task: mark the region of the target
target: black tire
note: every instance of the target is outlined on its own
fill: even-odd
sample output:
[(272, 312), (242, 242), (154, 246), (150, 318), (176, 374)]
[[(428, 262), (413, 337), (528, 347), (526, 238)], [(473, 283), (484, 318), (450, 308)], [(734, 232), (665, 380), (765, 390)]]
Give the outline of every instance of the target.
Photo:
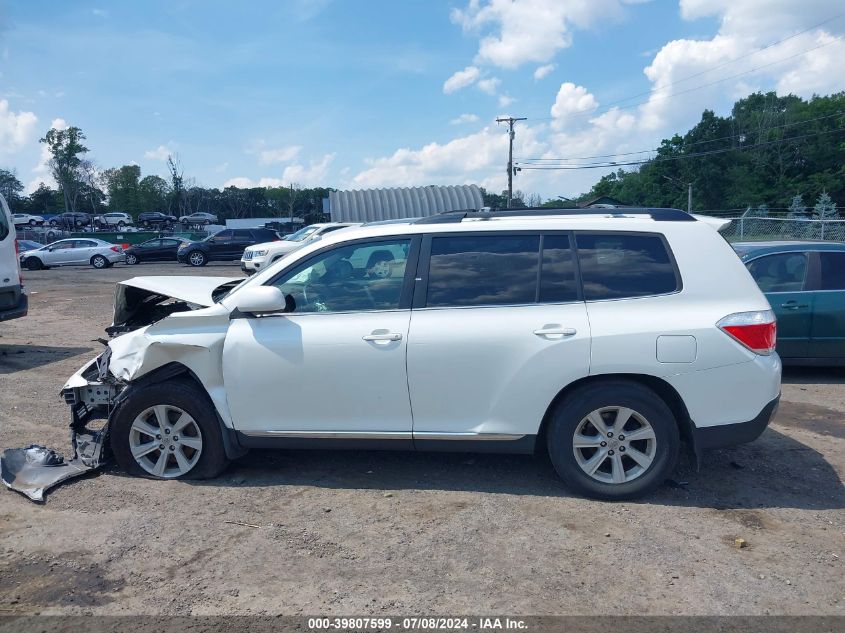
[(126, 225), (126, 223), (122, 220), (120, 220), (117, 225), (119, 227), (117, 228), (123, 229)]
[[(676, 463), (679, 447), (679, 430), (674, 416), (664, 401), (652, 390), (638, 383), (625, 380), (608, 380), (590, 384), (576, 390), (556, 407), (549, 422), (547, 441), (549, 455), (556, 471), (566, 485), (584, 496), (605, 500), (625, 500), (644, 496), (658, 487), (671, 472)], [(575, 457), (573, 442), (576, 431), (583, 420), (592, 412), (605, 407), (628, 407), (644, 417), (653, 429), (655, 438), (653, 459), (644, 472), (624, 483), (605, 483), (594, 478), (582, 469)], [(625, 459), (626, 464), (633, 465), (630, 455), (617, 454), (620, 460)]]
[(208, 258), (203, 251), (196, 250), (192, 251), (187, 254), (186, 260), (189, 265), (195, 267), (199, 267), (204, 266), (208, 263)]
[(110, 263), (107, 258), (101, 255), (95, 255), (91, 258), (90, 263), (94, 268), (99, 269), (104, 269), (108, 267)]
[(201, 223), (205, 226), (207, 226), (211, 224), (211, 221), (207, 219), (206, 219)]
[(110, 420), (110, 447), (119, 466), (130, 475), (154, 479), (166, 479), (170, 477), (160, 477), (146, 471), (133, 457), (130, 446), (130, 430), (137, 416), (150, 407), (163, 404), (178, 407), (190, 415), (198, 425), (201, 433), (202, 447), (199, 459), (190, 471), (173, 479), (207, 479), (216, 477), (226, 468), (229, 462), (225, 453), (220, 425), (212, 404), (205, 393), (190, 382), (177, 380), (168, 382), (156, 383), (137, 388), (130, 387), (127, 396), (118, 406)]
[(28, 223), (30, 227), (35, 227), (37, 223), (36, 220), (32, 219), (30, 219)]
[(128, 265), (137, 265), (139, 261), (137, 256), (133, 254), (127, 254), (125, 258), (125, 263)]
[(40, 270), (45, 268), (42, 261), (37, 257), (31, 256), (24, 261), (24, 265), (28, 270), (33, 271)]

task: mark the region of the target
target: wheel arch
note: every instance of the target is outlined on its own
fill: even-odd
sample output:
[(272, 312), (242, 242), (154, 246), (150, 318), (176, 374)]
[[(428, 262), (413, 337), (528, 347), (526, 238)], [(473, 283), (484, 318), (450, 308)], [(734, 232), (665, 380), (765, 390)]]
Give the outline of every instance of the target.
[(674, 387), (664, 380), (655, 376), (644, 374), (616, 373), (586, 376), (569, 384), (559, 391), (546, 409), (540, 425), (535, 446), (535, 453), (546, 452), (546, 436), (549, 422), (556, 407), (575, 391), (583, 386), (612, 381), (624, 380), (647, 387), (656, 393), (671, 410), (675, 418), (682, 440), (689, 446), (694, 449), (694, 441), (693, 424), (686, 406), (680, 395)]
[(117, 411), (129, 388), (137, 388), (170, 381), (178, 381), (190, 384), (199, 390), (206, 398), (211, 405), (220, 428), (226, 455), (228, 459), (236, 459), (244, 455), (248, 451), (238, 443), (236, 433), (225, 424), (216, 404), (201, 380), (188, 366), (174, 361), (161, 366), (146, 373), (131, 382), (127, 388), (115, 402), (115, 407), (112, 411), (112, 416)]

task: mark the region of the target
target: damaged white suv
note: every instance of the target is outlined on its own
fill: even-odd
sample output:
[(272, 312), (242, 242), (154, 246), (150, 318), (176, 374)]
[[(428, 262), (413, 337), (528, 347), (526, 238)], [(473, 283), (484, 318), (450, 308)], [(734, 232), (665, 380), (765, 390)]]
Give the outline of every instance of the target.
[(248, 279), (165, 277), (135, 278), (118, 285), (109, 348), (70, 379), (62, 392), (71, 406), (74, 432), (81, 432), (89, 418), (108, 418), (105, 437), (118, 464), (132, 474), (157, 478), (208, 478), (252, 447), (359, 448), (532, 453), (546, 450), (562, 480), (579, 493), (606, 499), (633, 498), (656, 488), (673, 469), (682, 440), (695, 451), (754, 440), (765, 428), (778, 405), (781, 363), (775, 352), (775, 321), (768, 302), (733, 251), (710, 222), (676, 210), (594, 209), (583, 211), (455, 212), (415, 221), (366, 225), (327, 235)]

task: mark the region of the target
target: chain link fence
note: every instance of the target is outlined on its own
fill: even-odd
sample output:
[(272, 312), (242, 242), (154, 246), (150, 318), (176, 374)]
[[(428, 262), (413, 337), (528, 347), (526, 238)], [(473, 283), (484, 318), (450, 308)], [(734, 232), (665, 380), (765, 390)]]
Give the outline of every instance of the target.
[(730, 242), (746, 241), (795, 240), (810, 240), (845, 241), (845, 220), (827, 220), (763, 217), (740, 217), (736, 218), (724, 218), (730, 220), (730, 224), (719, 231)]

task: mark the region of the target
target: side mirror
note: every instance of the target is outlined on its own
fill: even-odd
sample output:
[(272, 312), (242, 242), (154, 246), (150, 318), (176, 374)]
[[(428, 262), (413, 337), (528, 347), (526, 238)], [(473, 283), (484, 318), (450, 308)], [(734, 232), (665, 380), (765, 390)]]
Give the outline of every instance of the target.
[(235, 303), (235, 307), (239, 312), (246, 313), (258, 313), (281, 312), (285, 310), (286, 306), (286, 301), (284, 296), (280, 289), (274, 286), (254, 286), (242, 290), (235, 295), (234, 299)]

